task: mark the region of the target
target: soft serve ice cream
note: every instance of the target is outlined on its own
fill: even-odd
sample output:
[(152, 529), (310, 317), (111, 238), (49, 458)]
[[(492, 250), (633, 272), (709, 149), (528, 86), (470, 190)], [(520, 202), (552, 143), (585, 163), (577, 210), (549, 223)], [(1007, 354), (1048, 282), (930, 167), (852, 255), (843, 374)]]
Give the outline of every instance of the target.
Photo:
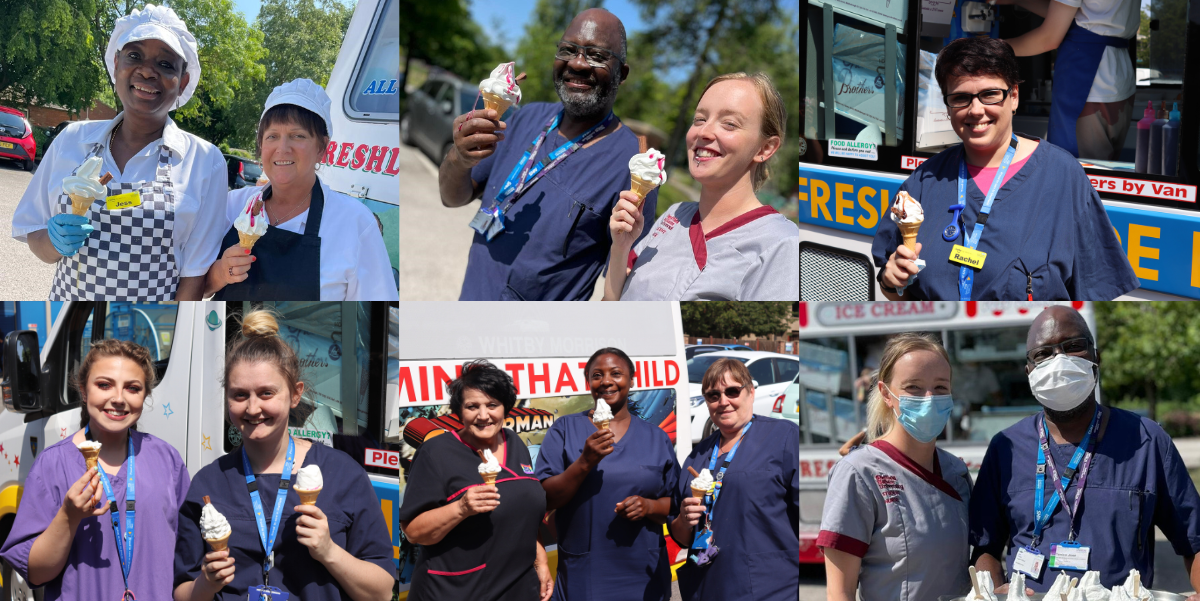
[(478, 472), (483, 476), (486, 484), (494, 484), (496, 477), (501, 471), (501, 466), (496, 458), (489, 449), (484, 449), (484, 462), (478, 465)]
[(690, 485), (694, 497), (701, 498), (714, 488), (714, 481), (711, 473), (708, 469), (704, 469), (691, 481)]
[(628, 164), (631, 175), (631, 189), (639, 198), (638, 206), (640, 207), (646, 196), (655, 188), (665, 183), (667, 177), (665, 171), (665, 156), (659, 151), (650, 147), (645, 153), (636, 154), (630, 159)]
[(609, 423), (613, 419), (613, 415), (609, 406), (603, 399), (597, 399), (597, 404), (592, 416), (592, 420), (597, 427), (601, 429), (607, 428)]
[(913, 198), (905, 191), (902, 190), (897, 193), (896, 199), (892, 205), (890, 212), (891, 219), (898, 224), (922, 223), (924, 219), (924, 214), (922, 206), (917, 200)]
[(100, 171), (103, 166), (102, 158), (98, 156), (92, 156), (85, 160), (83, 164), (76, 170), (75, 174), (63, 179), (63, 192), (69, 195), (72, 203), (72, 214), (79, 215), (84, 215), (92, 203), (97, 199), (104, 198), (107, 194), (107, 188), (104, 184), (112, 177), (107, 174), (103, 180), (100, 176)]
[(994, 593), (994, 584), (990, 572), (984, 571), (978, 571), (973, 573), (974, 581), (971, 592), (966, 597), (966, 601), (998, 601)]
[(231, 526), (225, 517), (211, 504), (210, 499), (206, 496), (200, 519), (200, 526), (203, 538), (213, 547), (214, 551), (219, 551), (226, 548), (231, 531)]
[(239, 236), (239, 245), (247, 249), (251, 249), (259, 237), (265, 234), (268, 228), (268, 223), (261, 191), (251, 196), (240, 214), (235, 220), (234, 226)]
[(298, 470), (295, 488), (301, 499), (301, 503), (305, 505), (315, 505), (317, 497), (323, 487), (323, 477), (319, 466), (314, 464), (302, 467)]
[(1018, 572), (1013, 572), (1010, 579), (1006, 601), (1030, 601), (1030, 597), (1026, 593), (1025, 574)]
[(519, 103), (521, 98), (521, 91), (516, 82), (514, 62), (502, 63), (492, 70), (491, 75), (480, 82), (479, 87), (486, 109), (496, 110), (498, 115), (502, 115), (509, 106)]
[(85, 440), (76, 445), (84, 457), (88, 469), (92, 469), (97, 468), (98, 457), (102, 444), (98, 442)]

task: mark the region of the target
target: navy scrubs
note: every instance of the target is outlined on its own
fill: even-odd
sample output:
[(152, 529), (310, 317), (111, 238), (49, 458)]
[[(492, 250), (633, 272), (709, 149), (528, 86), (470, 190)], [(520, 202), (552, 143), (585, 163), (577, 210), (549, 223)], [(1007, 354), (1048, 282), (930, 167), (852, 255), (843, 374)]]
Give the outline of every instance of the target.
[[(1153, 585), (1154, 569), (1155, 525), (1167, 536), (1176, 554), (1184, 556), (1200, 553), (1200, 499), (1173, 441), (1156, 422), (1124, 410), (1109, 408), (1110, 416), (1095, 451), (1077, 522), (1077, 542), (1091, 547), (1089, 570), (1100, 571), (1102, 584), (1110, 588), (1124, 582), (1131, 568), (1139, 570), (1145, 587)], [(970, 501), (970, 545), (999, 559), (1006, 547), (1010, 548), (1005, 574), (1011, 574), (1016, 550), (1032, 541), (1038, 438), (1035, 419), (1042, 417), (1040, 412), (995, 435), (988, 447)], [(1060, 500), (1049, 521), (1038, 549), (1048, 557), (1050, 545), (1068, 540), (1070, 519)], [(1045, 568), (1040, 580), (1026, 578), (1026, 586), (1038, 592), (1046, 592), (1060, 572), (1077, 578), (1081, 573)], [(1068, 464), (1077, 446), (1070, 444), (1057, 444), (1050, 438), (1050, 449), (1060, 470)], [(1067, 490), (1068, 499), (1073, 503), (1077, 493), (1076, 481)], [(1046, 489), (1053, 492), (1053, 484), (1047, 480)]]
[[(609, 217), (621, 191), (630, 189), (629, 159), (640, 151), (636, 136), (622, 122), (619, 127), (568, 157), (528, 188), (505, 214), (506, 231), (490, 241), (475, 232), (459, 300), (587, 300), (592, 296), (594, 285), (608, 259), (610, 244)], [(550, 119), (563, 109), (561, 103), (531, 103), (514, 112), (506, 123), (505, 138), (497, 144), (495, 153), (471, 168), (471, 181), (485, 185), (481, 207), (490, 208), (503, 183)], [(539, 161), (568, 141), (556, 128), (549, 133), (531, 162)], [(647, 224), (655, 222), (657, 189), (648, 194), (642, 210)], [(480, 204), (471, 203), (472, 210), (479, 210)]]
[[(265, 557), (246, 483), (240, 448), (201, 469), (193, 480), (180, 512), (174, 564), (174, 586), (200, 578), (204, 555), (211, 551), (202, 538), (199, 523), (204, 496), (209, 496), (217, 510), (225, 516), (232, 528), (229, 550), (236, 563), (235, 579), (214, 597), (214, 601), (246, 601), (249, 587), (263, 585), (262, 565)], [(356, 558), (375, 564), (394, 576), (396, 570), (389, 531), (366, 471), (348, 455), (314, 442), (305, 456), (303, 466), (319, 465), (325, 483), (316, 505), (327, 515), (331, 540)], [(301, 503), (295, 490), (289, 490), (274, 548), (275, 562), (270, 574), (270, 585), (288, 593), (291, 599), (310, 601), (341, 601), (347, 598), (326, 568), (311, 557), (309, 549), (297, 541), (296, 526), (299, 515), (292, 509)], [(281, 474), (258, 474), (257, 481), (268, 529), (276, 497), (272, 492), (278, 489)]]
[[(1077, 160), (1064, 150), (1043, 140), (1024, 164), (997, 193), (977, 249), (987, 254), (983, 269), (976, 272), (970, 300), (1027, 300), (1031, 286), (1032, 300), (1111, 300), (1140, 286), (1096, 192)], [(955, 242), (948, 242), (941, 236), (954, 215), (948, 208), (958, 202), (958, 178), (963, 149), (961, 144), (938, 153), (923, 164), (900, 186), (922, 204), (926, 217), (916, 240), (923, 245), (920, 257), (927, 265), (905, 291), (905, 300), (959, 300), (958, 277), (960, 264), (948, 261), (953, 244), (965, 244), (962, 223), (973, 229), (986, 195), (972, 180), (966, 183), (966, 206)], [(902, 241), (897, 225), (886, 216), (879, 221), (872, 248), (875, 264), (881, 271)]]
[[(754, 424), (743, 438), (741, 445), (723, 480), (723, 489), (715, 507), (712, 523), (719, 554), (708, 566), (698, 567), (690, 560), (676, 572), (683, 601), (795, 601), (799, 585), (799, 429), (796, 423), (754, 415)], [(690, 466), (698, 472), (708, 468), (712, 452), (721, 443), (719, 430), (698, 444), (684, 463), (683, 470)], [(676, 490), (676, 504), (691, 496), (690, 476), (683, 476)], [(718, 459), (718, 468), (724, 459), (722, 454)]]
[[(511, 429), (503, 429), (506, 447), (504, 469), (495, 483), (501, 497), (500, 504), (494, 511), (471, 516), (462, 521), (437, 544), (421, 547), (408, 597), (409, 601), (444, 601), (454, 599), (477, 601), (535, 601), (538, 597), (540, 582), (534, 568), (538, 527), (545, 512), (545, 494), (539, 482), (533, 476), (533, 464), (526, 446)], [(402, 524), (428, 511), (459, 501), (469, 488), (484, 485), (478, 470), (481, 459), (454, 431), (426, 441), (420, 448), (412, 464), (399, 515)]]
[[(656, 601), (670, 599), (670, 562), (661, 525), (648, 520), (630, 521), (614, 512), (616, 504), (633, 495), (654, 499), (672, 496), (678, 486), (680, 470), (670, 438), (660, 429), (632, 415), (629, 429), (609, 454), (588, 475), (570, 502), (556, 511), (555, 518), (558, 536), (558, 568), (553, 600), (558, 601), (599, 601), (613, 599)], [(542, 480), (562, 473), (582, 455), (586, 439), (597, 430), (586, 413), (571, 415), (556, 421), (544, 438), (537, 462), (536, 477)], [(673, 502), (671, 515), (678, 513)]]

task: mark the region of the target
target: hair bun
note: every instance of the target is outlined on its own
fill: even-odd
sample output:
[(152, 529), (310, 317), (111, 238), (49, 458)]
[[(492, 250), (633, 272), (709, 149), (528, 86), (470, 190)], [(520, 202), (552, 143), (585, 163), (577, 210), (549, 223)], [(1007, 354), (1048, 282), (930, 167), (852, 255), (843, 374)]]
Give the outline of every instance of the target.
[(256, 337), (267, 337), (278, 336), (279, 326), (275, 317), (269, 311), (263, 310), (255, 310), (245, 315), (242, 321), (242, 335), (247, 338)]

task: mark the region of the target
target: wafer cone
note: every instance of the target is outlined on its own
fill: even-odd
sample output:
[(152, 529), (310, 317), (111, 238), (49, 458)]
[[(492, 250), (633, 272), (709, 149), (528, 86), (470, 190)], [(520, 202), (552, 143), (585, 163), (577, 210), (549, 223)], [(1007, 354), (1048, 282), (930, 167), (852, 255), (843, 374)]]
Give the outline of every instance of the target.
[(315, 505), (319, 494), (323, 488), (317, 488), (309, 490), (295, 489), (299, 496), (302, 505)]
[(485, 485), (495, 485), (496, 479), (500, 472), (493, 472), (491, 473), (480, 473), (483, 477)]
[(259, 235), (248, 234), (238, 231), (239, 241), (239, 245), (249, 250), (253, 247), (256, 242), (261, 236)]
[(97, 469), (98, 465), (98, 461), (99, 449), (82, 449), (81, 447), (80, 451), (84, 456), (88, 469)]
[(703, 499), (709, 491), (707, 489), (703, 489), (691, 487), (692, 494), (694, 498)]
[(74, 215), (82, 216), (86, 214), (89, 208), (95, 199), (74, 194), (69, 194), (72, 206), (71, 213)]
[(608, 429), (610, 424), (610, 420), (601, 420), (599, 421), (593, 421), (596, 427), (601, 430)]
[(498, 118), (503, 115), (506, 110), (513, 104), (501, 97), (488, 92), (482, 92), (481, 96), (484, 102), (485, 110), (489, 109), (497, 111)]
[(637, 205), (640, 210), (642, 204), (649, 193), (659, 185), (654, 181), (641, 179), (635, 175), (631, 175), (631, 190), (638, 196), (639, 200)]
[(923, 223), (923, 221), (912, 223), (899, 223), (898, 226), (903, 237), (903, 244), (916, 253), (916, 239), (919, 229)]
[(212, 548), (214, 552), (218, 552), (227, 548), (228, 546), (228, 542), (232, 532), (229, 532), (224, 537), (217, 539), (206, 539), (206, 540)]

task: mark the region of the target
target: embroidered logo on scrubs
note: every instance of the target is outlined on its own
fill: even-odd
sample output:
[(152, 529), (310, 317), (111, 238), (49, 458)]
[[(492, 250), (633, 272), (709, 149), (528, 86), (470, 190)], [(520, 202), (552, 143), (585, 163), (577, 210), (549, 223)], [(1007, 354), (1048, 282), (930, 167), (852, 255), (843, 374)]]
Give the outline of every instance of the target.
[(898, 482), (896, 477), (892, 475), (877, 474), (874, 477), (884, 499), (885, 504), (889, 504), (898, 502), (904, 489), (904, 485)]
[(535, 472), (534, 471), (531, 465), (524, 464), (520, 464), (522, 469), (523, 470), (525, 474), (531, 475)]

